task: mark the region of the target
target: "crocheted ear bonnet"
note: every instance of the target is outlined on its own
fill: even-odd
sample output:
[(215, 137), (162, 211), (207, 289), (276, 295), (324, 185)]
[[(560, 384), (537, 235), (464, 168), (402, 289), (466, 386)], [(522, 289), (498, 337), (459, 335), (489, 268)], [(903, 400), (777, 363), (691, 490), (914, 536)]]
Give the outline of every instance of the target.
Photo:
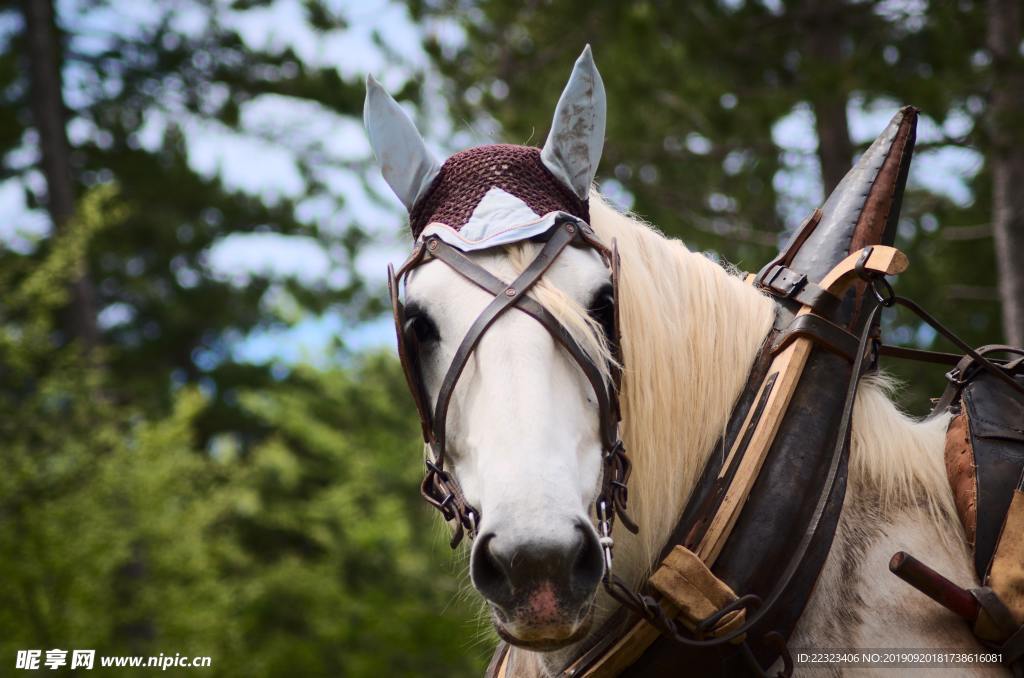
[(410, 212), (410, 226), (414, 238), (418, 238), (428, 224), (441, 223), (458, 232), (469, 221), (474, 211), (489, 191), (496, 188), (520, 200), (539, 217), (561, 210), (589, 223), (588, 202), (580, 199), (571, 189), (551, 173), (541, 160), (541, 149), (504, 143), (473, 148), (454, 154), (443, 165), (427, 191), (416, 203)]

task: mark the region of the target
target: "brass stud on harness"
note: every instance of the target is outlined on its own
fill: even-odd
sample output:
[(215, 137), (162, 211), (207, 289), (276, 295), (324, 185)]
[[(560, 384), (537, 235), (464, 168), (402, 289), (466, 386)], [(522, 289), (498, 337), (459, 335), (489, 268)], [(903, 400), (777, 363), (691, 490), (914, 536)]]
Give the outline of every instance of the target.
[(574, 223), (568, 222), (565, 226), (567, 232), (570, 233), (575, 233), (576, 229), (576, 227)]
[(518, 292), (517, 291), (514, 287), (510, 287), (505, 290), (505, 295), (510, 298), (516, 296)]
[(439, 246), (439, 242), (435, 239), (430, 239), (427, 244), (427, 247), (429, 251), (433, 252), (437, 250)]

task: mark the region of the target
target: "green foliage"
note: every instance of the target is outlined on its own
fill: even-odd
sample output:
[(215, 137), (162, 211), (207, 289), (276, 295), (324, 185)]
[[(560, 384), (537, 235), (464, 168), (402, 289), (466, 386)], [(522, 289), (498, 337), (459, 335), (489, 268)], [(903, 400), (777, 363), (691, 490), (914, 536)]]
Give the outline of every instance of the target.
[[(111, 226), (98, 210), (122, 219), (126, 214), (110, 189), (97, 189), (84, 197), (76, 220), (36, 265), (0, 274), (0, 440), (0, 582), (0, 660), (9, 670), (18, 649), (95, 649), (98, 655), (204, 655), (212, 657), (211, 676), (438, 676), (478, 674), (485, 660), (474, 611), (460, 597), (439, 526), (415, 495), (422, 463), (416, 454), (418, 434), (397, 363), (391, 357), (371, 356), (350, 367), (320, 372), (305, 368), (273, 387), (245, 392), (241, 405), (269, 436), (253, 449), (243, 450), (232, 433), (219, 436), (205, 450), (196, 436), (197, 419), (209, 403), (191, 386), (175, 391), (168, 415), (154, 414), (122, 399), (109, 371), (54, 332), (53, 320), (89, 238)], [(124, 669), (97, 669), (95, 675), (124, 675)]]
[[(796, 191), (795, 178), (805, 183), (818, 167), (821, 153), (779, 147), (772, 131), (781, 118), (802, 107), (848, 136), (847, 107), (870, 111), (875, 105), (914, 104), (942, 128), (923, 134), (914, 164), (925, 167), (952, 149), (972, 149), (983, 158), (991, 151), (983, 123), (989, 68), (984, 57), (985, 3), (889, 3), (836, 0), (633, 2), (510, 3), (499, 0), (414, 0), (411, 4), (418, 18), (455, 22), (467, 39), (458, 45), (435, 42), (430, 47), (435, 62), (445, 75), (454, 119), (494, 118), (502, 126), (501, 140), (540, 145), (546, 136), (554, 105), (572, 63), (585, 43), (591, 43), (608, 92), (609, 111), (605, 150), (597, 180), (607, 188), (621, 185), (632, 198), (632, 209), (670, 235), (682, 238), (692, 249), (709, 250), (747, 270), (756, 270), (778, 250), (781, 237), (817, 205)], [(999, 341), (1000, 330), (990, 218), (990, 183), (987, 165), (982, 161), (975, 176), (966, 180), (972, 196), (966, 205), (913, 184), (904, 201), (897, 245), (908, 252), (912, 267), (899, 281), (899, 291), (920, 301), (974, 345)], [(904, 402), (919, 413), (943, 387), (941, 368), (889, 362), (899, 375), (915, 383)], [(924, 348), (949, 348), (902, 313), (889, 320), (888, 340)], [(838, 114), (826, 106), (837, 100)]]
[[(482, 669), (481, 629), (466, 620), (475, 616), (465, 603), (455, 603), (459, 593), (443, 537), (415, 491), (422, 472), (414, 454), (419, 427), (408, 415), (409, 402), (403, 377), (391, 356), (369, 356), (353, 371), (300, 371), (287, 383), (274, 390), (246, 394), (243, 405), (274, 429), (275, 434), (256, 450), (247, 472), (255, 495), (239, 522), (240, 541), (262, 558), (273, 585), (239, 620), (254, 642), (272, 647), (264, 667), (252, 666), (255, 675), (292, 671), (305, 675), (445, 675)], [(318, 618), (332, 621), (316, 629), (310, 623)], [(395, 648), (417, 648), (415, 654)], [(339, 643), (350, 650), (339, 652)]]
[[(138, 4), (129, 0), (92, 0), (57, 4), (57, 20), (64, 37), (62, 58), (73, 148), (72, 171), (77, 193), (115, 181), (128, 214), (91, 239), (86, 259), (100, 312), (116, 304), (121, 321), (101, 326), (106, 363), (123, 397), (146, 408), (170, 408), (169, 380), (202, 385), (210, 400), (197, 420), (203, 439), (229, 428), (244, 435), (246, 442), (260, 438), (257, 424), (236, 407), (238, 390), (271, 384), (270, 366), (238, 365), (232, 357), (233, 345), (250, 333), (288, 326), (268, 300), (268, 290), (307, 314), (341, 313), (355, 321), (378, 304), (353, 263), (366, 239), (332, 177), (347, 169), (358, 182), (366, 160), (340, 160), (329, 152), (329, 139), (297, 140), (282, 130), (247, 128), (242, 117), (248, 104), (303, 106), (342, 123), (360, 119), (363, 93), (360, 77), (342, 78), (334, 65), (317, 65), (270, 41), (264, 46), (245, 40), (240, 26), (273, 9), (271, 1), (228, 3), (205, 0)], [(22, 186), (30, 206), (46, 206), (47, 194), (31, 158), (35, 145), (20, 3), (0, 2), (0, 19), (7, 27), (0, 43), (0, 174), (10, 187)], [(198, 171), (185, 134), (201, 131), (228, 139), (243, 139), (293, 150), (300, 190), (266, 198), (225, 185), (218, 174)], [(210, 249), (231, 235), (255, 233), (314, 238), (329, 256), (334, 283), (256, 272), (242, 282), (219, 275), (210, 265)], [(294, 30), (306, 30), (314, 37), (347, 29), (330, 2), (302, 2)], [(53, 234), (20, 235), (17, 249), (0, 248), (0, 270), (41, 264)], [(320, 220), (307, 216), (311, 209), (331, 215)]]

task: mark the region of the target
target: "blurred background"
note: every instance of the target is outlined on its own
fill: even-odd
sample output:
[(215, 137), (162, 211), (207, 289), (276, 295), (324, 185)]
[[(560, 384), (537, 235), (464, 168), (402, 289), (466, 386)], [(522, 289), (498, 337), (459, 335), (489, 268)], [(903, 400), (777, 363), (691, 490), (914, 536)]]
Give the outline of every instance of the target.
[[(441, 528), (416, 491), (422, 467), (416, 418), (393, 353), (391, 321), (384, 311), (384, 266), (409, 250), (404, 214), (375, 169), (361, 123), (364, 77), (372, 72), (405, 104), (438, 155), (492, 141), (542, 145), (559, 92), (583, 44), (591, 42), (608, 91), (609, 125), (598, 182), (610, 199), (713, 257), (756, 271), (821, 200), (903, 103), (923, 111), (898, 240), (913, 263), (897, 284), (973, 343), (1024, 341), (1024, 77), (1019, 3), (906, 0), (694, 0), (690, 2), (392, 0), (5, 0), (0, 7), (0, 666), (9, 674), (17, 649), (94, 648), (98, 654), (209, 654), (211, 676), (479, 675), (494, 641)], [(941, 389), (943, 368), (893, 365), (910, 384), (901, 402), (921, 414)], [(945, 349), (933, 332), (898, 313), (886, 322), (890, 342)]]

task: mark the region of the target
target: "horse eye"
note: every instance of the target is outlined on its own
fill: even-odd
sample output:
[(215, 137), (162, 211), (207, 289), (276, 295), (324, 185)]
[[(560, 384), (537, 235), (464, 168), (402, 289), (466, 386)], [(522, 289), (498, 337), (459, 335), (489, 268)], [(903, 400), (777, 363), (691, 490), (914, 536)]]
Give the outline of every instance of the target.
[(438, 329), (436, 324), (430, 316), (423, 310), (415, 306), (410, 306), (407, 310), (403, 331), (407, 337), (413, 337), (421, 344), (425, 344), (438, 341), (440, 337)]
[(613, 288), (610, 284), (606, 284), (596, 291), (588, 305), (588, 314), (601, 325), (607, 338), (613, 342), (615, 339), (614, 314), (615, 314), (614, 303), (614, 292)]

